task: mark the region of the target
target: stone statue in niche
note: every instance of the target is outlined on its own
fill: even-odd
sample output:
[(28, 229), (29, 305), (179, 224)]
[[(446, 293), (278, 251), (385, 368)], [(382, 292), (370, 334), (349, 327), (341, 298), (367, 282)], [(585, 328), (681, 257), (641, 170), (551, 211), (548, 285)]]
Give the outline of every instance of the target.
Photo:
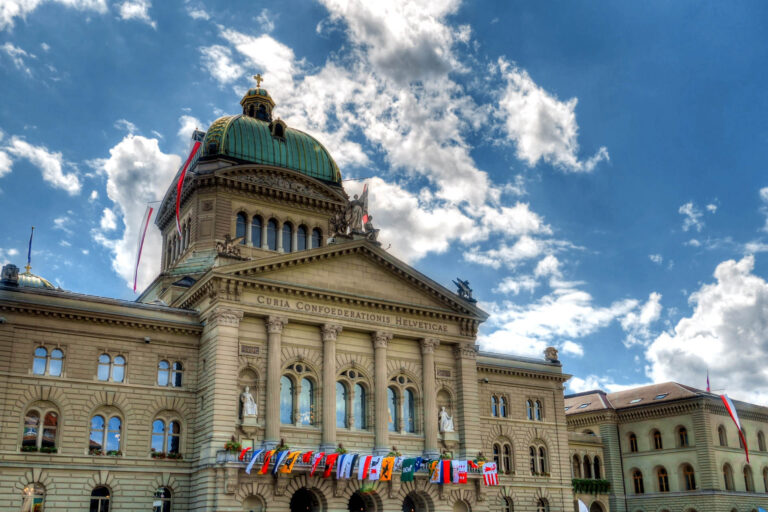
[(442, 406), (439, 415), (439, 424), (440, 432), (446, 433), (450, 432), (454, 432), (454, 425), (452, 416), (450, 416), (446, 410), (445, 406)]
[(242, 413), (243, 419), (250, 418), (256, 418), (257, 414), (257, 404), (249, 390), (249, 386), (245, 386), (244, 390), (240, 397), (242, 405)]

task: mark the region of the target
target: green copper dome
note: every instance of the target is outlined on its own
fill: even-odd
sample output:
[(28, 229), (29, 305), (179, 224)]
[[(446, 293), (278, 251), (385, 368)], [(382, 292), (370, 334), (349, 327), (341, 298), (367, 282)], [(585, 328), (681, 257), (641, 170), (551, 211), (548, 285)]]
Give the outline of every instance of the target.
[(253, 163), (281, 167), (299, 172), (311, 177), (341, 185), (341, 175), (336, 163), (322, 144), (306, 133), (288, 127), (280, 120), (270, 122), (247, 115), (236, 115), (219, 118), (209, 127), (203, 142), (203, 157), (226, 156)]

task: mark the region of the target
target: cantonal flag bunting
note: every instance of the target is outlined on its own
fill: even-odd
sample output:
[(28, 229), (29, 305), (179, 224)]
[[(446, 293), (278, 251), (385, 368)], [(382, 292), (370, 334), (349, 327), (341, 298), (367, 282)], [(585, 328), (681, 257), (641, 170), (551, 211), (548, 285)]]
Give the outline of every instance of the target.
[(271, 450), (266, 452), (264, 456), (264, 460), (260, 471), (260, 474), (265, 474), (267, 473), (270, 460), (276, 451), (277, 450)]
[(242, 449), (238, 458), (239, 461), (243, 461), (243, 459), (246, 453), (252, 449), (252, 447), (247, 447), (243, 449)]
[(368, 480), (379, 480), (382, 466), (383, 457), (379, 456), (372, 456), (370, 464), (369, 469)]
[(327, 455), (325, 463), (326, 463), (325, 470), (323, 474), (323, 478), (329, 478), (331, 474), (334, 465), (339, 457), (339, 453), (334, 453)]
[(359, 454), (352, 454), (348, 461), (345, 460), (345, 466), (342, 477), (347, 479), (352, 478), (352, 473), (357, 462), (359, 458)]
[(302, 462), (306, 464), (310, 463), (312, 459), (313, 455), (313, 452), (311, 451), (307, 452), (305, 452), (302, 456)]
[(395, 462), (395, 457), (385, 457), (382, 462), (382, 466), (380, 480), (383, 481), (389, 481), (391, 480)]
[(314, 455), (312, 461), (312, 465), (311, 469), (310, 476), (314, 476), (315, 473), (317, 469), (322, 462), (324, 458), (325, 454), (324, 452), (319, 452)]
[(414, 480), (415, 465), (416, 459), (414, 458), (408, 458), (403, 461), (402, 466), (401, 478), (401, 482), (413, 482)]
[(483, 465), (483, 474), (484, 484), (487, 486), (494, 486), (499, 484), (498, 478), (497, 465), (495, 462), (488, 462)]
[(369, 474), (371, 461), (373, 457), (370, 455), (365, 456), (361, 456), (359, 460), (358, 469), (358, 480), (366, 480)]
[(740, 439), (744, 448), (746, 457), (746, 462), (749, 463), (749, 455), (748, 448), (747, 444), (735, 405), (727, 395), (723, 394), (721, 397), (726, 409), (733, 421), (737, 427)]
[(286, 460), (289, 454), (288, 450), (278, 452), (275, 456), (275, 460), (272, 472), (275, 476), (277, 474), (279, 469)]
[(258, 457), (266, 450), (262, 449), (252, 454), (251, 459), (246, 468), (246, 474), (250, 474), (252, 469), (254, 466)]
[(291, 473), (294, 465), (296, 461), (299, 457), (301, 453), (300, 451), (296, 451), (289, 453), (285, 460), (284, 466), (280, 469), (280, 472), (285, 473)]
[(461, 484), (466, 484), (467, 482), (468, 465), (466, 460), (453, 460), (452, 463), (453, 477), (451, 482)]
[(441, 460), (433, 462), (433, 466), (432, 475), (429, 482), (440, 484), (451, 483), (452, 477), (451, 464), (451, 460)]
[(183, 236), (181, 228), (180, 217), (180, 203), (183, 187), (184, 180), (189, 166), (194, 157), (201, 145), (201, 141), (195, 141), (189, 156), (184, 165), (181, 172), (177, 183), (175, 211), (176, 211), (176, 224), (179, 237)]

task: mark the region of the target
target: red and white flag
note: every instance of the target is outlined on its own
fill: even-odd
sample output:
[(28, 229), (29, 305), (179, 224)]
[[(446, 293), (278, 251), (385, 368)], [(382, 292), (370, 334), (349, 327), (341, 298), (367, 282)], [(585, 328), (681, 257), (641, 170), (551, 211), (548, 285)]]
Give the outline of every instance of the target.
[(497, 465), (495, 462), (487, 462), (482, 466), (483, 470), (483, 478), (485, 486), (495, 486), (499, 484), (498, 478)]
[(370, 470), (370, 466), (373, 456), (369, 455), (365, 456), (361, 456), (359, 460), (358, 469), (358, 480), (366, 480), (368, 476)]
[(334, 454), (329, 454), (326, 458), (326, 465), (325, 470), (323, 474), (323, 478), (329, 478), (331, 474), (333, 467), (337, 460), (340, 454), (336, 453), (332, 453)]
[(191, 162), (201, 145), (201, 141), (195, 141), (190, 154), (183, 167), (177, 183), (176, 205), (176, 220), (177, 230), (180, 237), (183, 236), (181, 228), (179, 211), (180, 207), (181, 194), (186, 173)]
[(319, 452), (314, 455), (312, 461), (312, 466), (310, 474), (310, 476), (314, 476), (315, 473), (320, 464), (324, 458), (325, 454), (324, 452)]
[(379, 480), (381, 475), (381, 469), (383, 457), (379, 456), (373, 456), (370, 461), (368, 480)]
[(748, 447), (738, 415), (736, 408), (731, 400), (727, 395), (723, 394), (721, 397), (727, 411), (737, 427), (739, 435), (745, 451), (746, 458), (746, 462), (749, 463), (749, 456)]
[(467, 482), (468, 464), (466, 460), (451, 460), (452, 468), (452, 483), (462, 484), (466, 484)]
[(142, 222), (140, 227), (136, 255), (136, 262), (134, 272), (134, 278), (133, 291), (136, 292), (137, 288), (138, 271), (142, 252), (146, 234), (154, 209), (150, 206), (147, 206), (145, 213), (142, 219)]

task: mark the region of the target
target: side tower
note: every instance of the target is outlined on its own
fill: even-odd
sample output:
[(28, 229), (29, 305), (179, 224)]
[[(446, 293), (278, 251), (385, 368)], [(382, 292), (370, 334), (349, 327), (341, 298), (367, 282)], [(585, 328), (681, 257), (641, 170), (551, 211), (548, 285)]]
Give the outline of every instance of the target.
[(163, 235), (163, 253), (160, 274), (138, 300), (145, 303), (160, 300), (170, 304), (209, 269), (245, 260), (254, 260), (274, 255), (319, 247), (326, 244), (330, 234), (329, 220), (343, 210), (349, 200), (341, 185), (341, 175), (337, 165), (325, 147), (310, 135), (287, 126), (280, 118), (273, 118), (274, 102), (257, 77), (257, 87), (249, 90), (241, 100), (242, 114), (220, 117), (204, 132), (196, 131), (192, 137), (202, 143), (190, 164), (185, 180), (180, 201), (180, 235), (176, 225), (176, 187), (181, 170), (170, 185), (159, 208), (155, 223)]

